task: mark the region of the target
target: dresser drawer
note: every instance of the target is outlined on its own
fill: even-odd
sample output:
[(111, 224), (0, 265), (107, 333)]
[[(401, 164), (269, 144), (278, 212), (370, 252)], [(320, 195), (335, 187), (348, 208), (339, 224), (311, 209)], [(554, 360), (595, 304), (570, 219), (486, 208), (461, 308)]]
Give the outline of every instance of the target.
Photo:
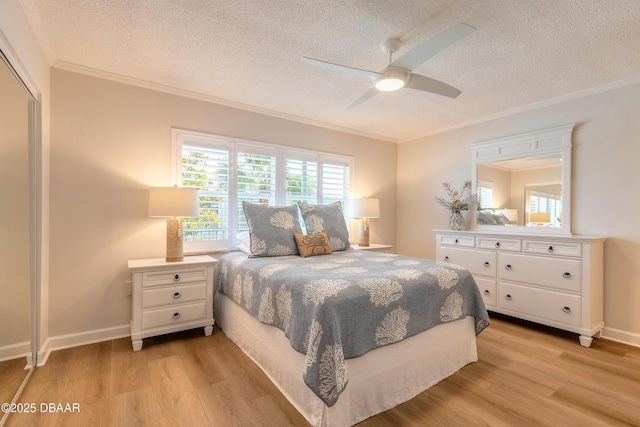
[(182, 304), (196, 301), (205, 300), (207, 295), (207, 289), (206, 282), (176, 286), (166, 286), (162, 287), (145, 289), (142, 295), (142, 306), (145, 308)]
[(499, 256), (498, 274), (501, 280), (529, 283), (535, 285), (574, 292), (581, 292), (581, 261), (577, 260), (525, 255), (500, 253)]
[(474, 276), (477, 286), (481, 294), (484, 303), (487, 308), (496, 307), (497, 305), (497, 285), (496, 280), (493, 280)]
[(542, 254), (548, 254), (562, 256), (581, 257), (581, 244), (577, 243), (545, 241), (531, 241), (525, 240), (523, 243), (523, 253)]
[(144, 310), (142, 313), (142, 330), (189, 322), (197, 320), (203, 320), (207, 318), (206, 307), (206, 302), (192, 304), (158, 309)]
[(445, 247), (441, 247), (440, 253), (441, 259), (437, 261), (449, 262), (450, 263), (460, 265), (466, 268), (474, 275), (486, 276), (496, 278), (496, 252), (474, 250)]
[(494, 249), (504, 251), (508, 251), (521, 252), (521, 240), (517, 239), (503, 239), (489, 238), (479, 237), (477, 240), (477, 247), (481, 249)]
[(194, 268), (192, 269), (184, 269), (168, 270), (148, 272), (143, 273), (142, 286), (147, 287), (181, 283), (198, 282), (206, 282), (207, 278), (206, 273), (206, 268)]
[(580, 326), (581, 322), (581, 297), (577, 295), (567, 294), (541, 289), (526, 287), (508, 283), (501, 283), (498, 299), (498, 307), (511, 311), (573, 326)]
[(440, 235), (440, 243), (443, 245), (457, 246), (464, 247), (469, 247), (471, 248), (475, 247), (475, 237), (471, 236), (442, 235)]

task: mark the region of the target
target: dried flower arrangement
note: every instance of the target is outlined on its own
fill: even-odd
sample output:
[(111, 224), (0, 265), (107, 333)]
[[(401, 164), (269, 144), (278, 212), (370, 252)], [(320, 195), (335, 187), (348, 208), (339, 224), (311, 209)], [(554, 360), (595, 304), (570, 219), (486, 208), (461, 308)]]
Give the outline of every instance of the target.
[(464, 220), (461, 214), (461, 211), (469, 210), (472, 207), (478, 203), (478, 196), (475, 194), (471, 194), (471, 181), (466, 180), (461, 190), (454, 190), (449, 182), (445, 182), (442, 184), (447, 193), (448, 198), (437, 197), (435, 198), (438, 203), (451, 211), (451, 215), (449, 221), (449, 227), (453, 230), (460, 230), (464, 229)]

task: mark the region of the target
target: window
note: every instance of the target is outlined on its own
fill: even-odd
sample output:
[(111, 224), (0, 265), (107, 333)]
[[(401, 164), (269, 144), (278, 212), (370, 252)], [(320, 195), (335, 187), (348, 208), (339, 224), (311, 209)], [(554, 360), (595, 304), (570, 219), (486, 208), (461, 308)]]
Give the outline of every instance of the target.
[(300, 202), (315, 204), (325, 204), (342, 201), (346, 220), (348, 210), (351, 176), (353, 169), (353, 158), (305, 150), (297, 150), (280, 146), (174, 129), (172, 133), (172, 181), (179, 186), (199, 189), (200, 216), (196, 218), (185, 218), (184, 237), (186, 251), (193, 252), (234, 247), (236, 233), (249, 230), (242, 207), (243, 201), (268, 205), (288, 205)]
[(557, 194), (548, 193), (536, 190), (529, 189), (527, 193), (528, 197), (529, 214), (536, 213), (550, 213), (550, 221), (549, 226), (554, 227), (560, 227), (562, 218), (562, 209), (561, 196)]
[(479, 203), (480, 201), (480, 210), (489, 210), (493, 208), (493, 182), (489, 181), (481, 180), (479, 182), (479, 191), (478, 193), (480, 198)]

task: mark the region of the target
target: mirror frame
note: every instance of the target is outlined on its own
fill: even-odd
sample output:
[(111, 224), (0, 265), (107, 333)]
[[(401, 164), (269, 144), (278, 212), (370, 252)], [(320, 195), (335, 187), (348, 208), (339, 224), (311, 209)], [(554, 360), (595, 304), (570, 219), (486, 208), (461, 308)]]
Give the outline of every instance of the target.
[[(571, 174), (572, 152), (572, 133), (575, 125), (571, 124), (497, 139), (478, 142), (470, 146), (472, 157), (472, 193), (477, 195), (478, 187), (478, 165), (486, 163), (560, 153), (562, 160), (562, 209), (563, 219), (561, 227), (502, 226), (477, 224), (477, 219), (471, 219), (471, 228), (475, 230), (508, 233), (551, 234), (571, 234)], [(477, 210), (472, 210), (472, 218), (476, 218)]]

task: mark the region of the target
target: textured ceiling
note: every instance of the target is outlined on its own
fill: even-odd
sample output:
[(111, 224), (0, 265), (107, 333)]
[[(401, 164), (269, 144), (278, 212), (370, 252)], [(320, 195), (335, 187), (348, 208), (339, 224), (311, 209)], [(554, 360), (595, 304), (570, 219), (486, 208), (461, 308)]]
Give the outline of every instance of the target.
[[(395, 141), (403, 141), (555, 98), (629, 79), (640, 81), (640, 0), (631, 0), (261, 0), (21, 0), (53, 66), (146, 84), (165, 89), (189, 92), (218, 102)], [(414, 72), (443, 81), (463, 91), (456, 100), (410, 89), (380, 94), (351, 110), (343, 109), (372, 86), (371, 81), (302, 63), (302, 55), (355, 67), (379, 71), (387, 65), (388, 57), (380, 50), (383, 40), (398, 36), (404, 43), (393, 58), (397, 58), (420, 42), (462, 22), (478, 28), (475, 32), (428, 60)]]

